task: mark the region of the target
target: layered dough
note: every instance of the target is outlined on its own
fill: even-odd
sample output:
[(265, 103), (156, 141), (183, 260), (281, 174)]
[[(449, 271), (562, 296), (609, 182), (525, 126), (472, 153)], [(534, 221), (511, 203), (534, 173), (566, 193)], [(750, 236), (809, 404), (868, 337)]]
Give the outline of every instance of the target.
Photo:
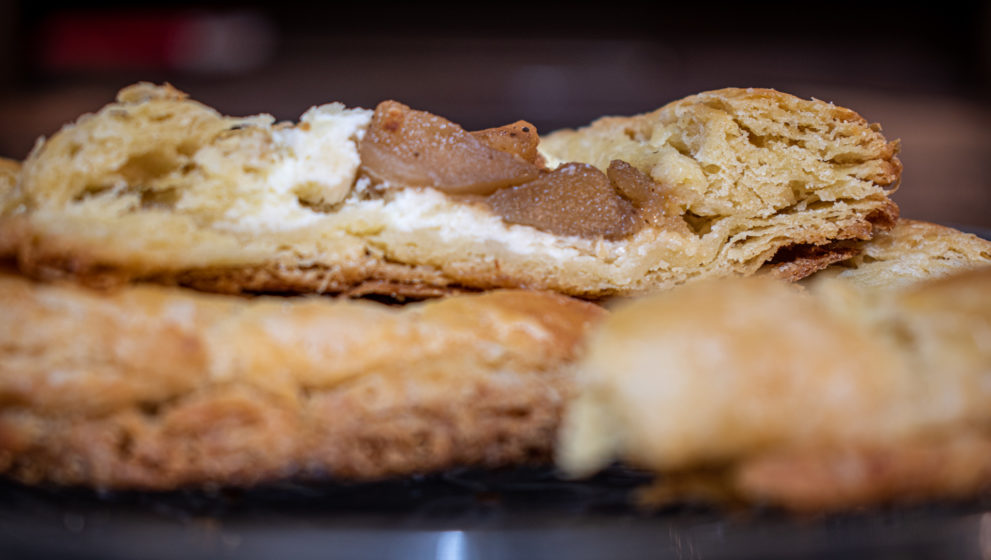
[(290, 477), (362, 480), (429, 472), (460, 466), (494, 467), (549, 460), (561, 411), (572, 390), (572, 365), (582, 351), (586, 334), (604, 316), (601, 307), (555, 294), (520, 291), (496, 291), (398, 307), (373, 302), (314, 298), (243, 299), (154, 286), (131, 286), (107, 294), (72, 285), (42, 284), (3, 273), (0, 285), (0, 472), (24, 482), (118, 488), (167, 489), (202, 484), (243, 485)]
[[(898, 210), (888, 197), (900, 177), (896, 147), (853, 111), (768, 90), (727, 89), (693, 96), (638, 117), (604, 119), (582, 130), (558, 132), (540, 140), (543, 158), (510, 134), (476, 133), (472, 138), (511, 163), (546, 174), (559, 163), (571, 161), (606, 171), (615, 159), (649, 179), (643, 195), (671, 214), (652, 220), (640, 208), (631, 234), (622, 237), (555, 232), (502, 193), (527, 186), (488, 181), (499, 188), (490, 204), (441, 188), (442, 179), (422, 170), (390, 175), (364, 168), (360, 156), (370, 126), (399, 127), (381, 114), (396, 103), (374, 113), (333, 104), (309, 110), (296, 125), (274, 124), (271, 117), (228, 118), (170, 88), (139, 84), (121, 91), (117, 102), (81, 119), (38, 145), (26, 161), (0, 223), (0, 254), (13, 255), (24, 272), (36, 278), (70, 277), (96, 286), (144, 279), (224, 292), (322, 292), (423, 297), (458, 291), (510, 287), (545, 289), (586, 297), (640, 293), (709, 277), (751, 274), (788, 247), (799, 256), (803, 247), (826, 249), (841, 240), (865, 240), (892, 225)], [(579, 213), (571, 222), (581, 223), (585, 205), (561, 203), (573, 195), (557, 185), (547, 204)], [(393, 163), (398, 170), (423, 154), (402, 144), (392, 152), (377, 153), (378, 162), (397, 153), (413, 159)], [(623, 192), (614, 196), (636, 206), (635, 194)], [(435, 125), (441, 131), (458, 126), (445, 121)], [(420, 184), (422, 178), (438, 181), (437, 188)], [(406, 184), (393, 184), (397, 177), (415, 177)], [(553, 224), (570, 223), (557, 215)]]
[(590, 473), (616, 459), (661, 473), (650, 495), (653, 499), (718, 498), (779, 505), (800, 511), (821, 511), (884, 503), (971, 496), (991, 481), (991, 269), (985, 266), (897, 289), (864, 290), (843, 279), (824, 279), (805, 291), (771, 278), (725, 279), (683, 287), (618, 308), (595, 335), (580, 370), (579, 395), (569, 409), (562, 432), (559, 462), (575, 476)]
[(968, 269), (991, 265), (991, 241), (948, 227), (917, 220), (900, 219), (892, 230), (878, 234), (871, 242), (861, 245), (857, 254), (810, 277), (809, 281), (830, 277), (838, 277), (868, 289), (879, 290), (896, 289), (920, 282), (954, 274)]
[(19, 177), (21, 164), (16, 161), (3, 158), (0, 158), (0, 215), (14, 210), (17, 203), (15, 196), (15, 190)]

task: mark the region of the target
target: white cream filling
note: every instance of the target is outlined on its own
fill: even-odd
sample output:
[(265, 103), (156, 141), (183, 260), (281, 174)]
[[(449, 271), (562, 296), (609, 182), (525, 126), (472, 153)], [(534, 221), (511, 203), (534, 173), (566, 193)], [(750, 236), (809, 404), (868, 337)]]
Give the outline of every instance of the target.
[[(214, 224), (217, 229), (242, 232), (287, 231), (310, 228), (316, 231), (345, 230), (355, 236), (389, 236), (391, 242), (405, 234), (433, 235), (439, 242), (455, 247), (475, 247), (489, 255), (496, 246), (505, 252), (560, 261), (595, 259), (620, 264), (630, 259), (641, 260), (651, 245), (640, 237), (658, 235), (644, 231), (623, 242), (551, 234), (529, 226), (510, 224), (495, 214), (465, 203), (453, 201), (442, 192), (432, 189), (397, 188), (387, 199), (346, 200), (352, 190), (361, 191), (365, 185), (354, 183), (360, 163), (358, 144), (367, 130), (373, 112), (362, 109), (347, 109), (339, 102), (308, 109), (295, 127), (275, 128), (271, 133), (274, 162), (266, 173), (261, 174), (258, 181), (235, 186), (241, 195), (226, 211), (223, 220)], [(308, 208), (308, 204), (325, 207), (343, 202), (340, 208), (328, 213)], [(683, 241), (677, 234), (664, 241), (668, 244), (683, 245)]]
[(348, 196), (360, 164), (358, 144), (363, 137), (371, 120), (372, 111), (364, 109), (347, 109), (342, 103), (332, 103), (312, 108), (302, 115), (298, 126), (273, 129), (271, 134), (275, 161), (267, 174), (263, 174), (256, 185), (239, 185), (235, 188), (245, 193), (225, 213), (223, 222), (216, 225), (221, 229), (244, 231), (258, 230), (282, 231), (312, 226), (325, 218), (325, 214), (308, 209), (305, 204), (325, 206), (339, 203)]
[(310, 109), (301, 116), (299, 126), (274, 130), (272, 134), (274, 143), (278, 151), (286, 154), (269, 174), (268, 181), (269, 187), (277, 192), (293, 192), (307, 202), (315, 204), (335, 204), (343, 200), (349, 192), (359, 166), (358, 142), (363, 138), (371, 119), (372, 111), (361, 109), (346, 109), (342, 103), (331, 103)]
[(601, 240), (592, 240), (574, 236), (560, 236), (544, 232), (528, 226), (508, 224), (495, 214), (461, 203), (453, 202), (444, 194), (433, 189), (402, 189), (395, 192), (388, 201), (380, 200), (362, 201), (341, 212), (344, 214), (360, 214), (373, 211), (377, 214), (375, 222), (394, 232), (417, 232), (430, 231), (443, 242), (454, 244), (473, 243), (479, 245), (497, 243), (508, 251), (522, 255), (545, 255), (553, 259), (575, 259), (604, 254), (616, 259), (626, 252), (624, 243)]

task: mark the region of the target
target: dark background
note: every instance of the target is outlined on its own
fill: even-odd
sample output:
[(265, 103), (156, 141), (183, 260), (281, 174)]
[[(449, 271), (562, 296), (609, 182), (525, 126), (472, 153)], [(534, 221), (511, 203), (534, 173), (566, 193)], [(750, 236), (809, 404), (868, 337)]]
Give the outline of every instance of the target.
[(271, 113), (281, 119), (294, 119), (310, 105), (333, 101), (368, 107), (388, 97), (441, 114), (469, 128), (482, 128), (527, 118), (542, 131), (581, 125), (600, 115), (643, 112), (697, 91), (730, 86), (771, 87), (805, 97), (816, 97), (849, 107), (883, 126), (887, 136), (902, 139), (903, 183), (895, 197), (905, 216), (960, 225), (991, 226), (991, 2), (685, 2), (459, 3), (457, 8), (391, 2), (365, 3), (238, 2), (137, 4), (120, 2), (35, 2), (0, 0), (0, 155), (23, 159), (38, 136), (51, 134), (63, 123), (110, 101), (117, 89), (138, 80), (167, 81), (227, 114)]

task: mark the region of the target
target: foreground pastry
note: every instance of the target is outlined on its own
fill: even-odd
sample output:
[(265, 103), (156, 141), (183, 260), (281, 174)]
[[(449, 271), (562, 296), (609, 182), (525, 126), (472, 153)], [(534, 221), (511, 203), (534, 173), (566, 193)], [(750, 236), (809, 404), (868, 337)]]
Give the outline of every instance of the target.
[(79, 120), (38, 145), (26, 161), (0, 225), (0, 255), (15, 256), (23, 272), (37, 278), (70, 277), (96, 286), (141, 279), (225, 292), (328, 292), (423, 297), (464, 289), (530, 287), (587, 297), (638, 293), (704, 278), (752, 273), (769, 261), (802, 257), (811, 248), (819, 256), (795, 278), (852, 254), (830, 250), (836, 241), (868, 239), (892, 225), (898, 209), (887, 197), (901, 176), (896, 145), (850, 110), (769, 90), (726, 89), (693, 96), (637, 117), (604, 119), (584, 129), (555, 133), (542, 140), (527, 122), (471, 133), (440, 117), (386, 101), (372, 111), (333, 104), (312, 108), (296, 125), (274, 124), (270, 116), (227, 118), (172, 88), (140, 84), (122, 90), (117, 102)]
[(491, 467), (549, 460), (561, 409), (572, 388), (572, 366), (587, 332), (605, 313), (595, 305), (553, 294), (511, 290), (461, 296), (399, 308), (365, 301), (277, 298), (251, 300), (152, 286), (129, 287), (107, 294), (73, 286), (38, 284), (13, 275), (0, 276), (0, 472), (27, 483), (49, 482), (110, 488), (168, 489), (199, 484), (244, 485), (292, 476), (355, 480), (422, 473), (466, 465)]
[(656, 500), (699, 498), (774, 504), (800, 511), (821, 511), (892, 502), (968, 497), (991, 484), (991, 268), (985, 267), (897, 290), (866, 292), (841, 281), (826, 281), (808, 293), (767, 277), (716, 281), (684, 287), (616, 309), (595, 337), (580, 371), (580, 394), (569, 409), (562, 432), (559, 462), (572, 475), (588, 474), (616, 459), (660, 473), (656, 487), (647, 495)]

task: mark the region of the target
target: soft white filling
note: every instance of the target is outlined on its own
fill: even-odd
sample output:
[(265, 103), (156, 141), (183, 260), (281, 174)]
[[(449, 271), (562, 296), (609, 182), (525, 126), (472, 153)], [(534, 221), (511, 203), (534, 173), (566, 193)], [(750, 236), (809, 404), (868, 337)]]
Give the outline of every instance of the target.
[(564, 261), (593, 258), (614, 262), (635, 255), (643, 258), (644, 245), (634, 239), (632, 244), (571, 236), (558, 236), (527, 226), (508, 224), (495, 214), (451, 199), (435, 189), (397, 189), (386, 199), (359, 200), (354, 196), (333, 212), (314, 211), (309, 205), (326, 207), (345, 201), (351, 193), (361, 191), (365, 185), (355, 181), (360, 162), (358, 144), (367, 130), (373, 112), (362, 109), (346, 109), (340, 102), (311, 108), (300, 118), (300, 125), (273, 129), (272, 140), (275, 162), (256, 184), (236, 186), (242, 195), (228, 208), (222, 221), (214, 224), (217, 229), (232, 231), (287, 231), (305, 228), (326, 229), (346, 229), (354, 235), (375, 236), (384, 231), (391, 235), (407, 233), (432, 234), (442, 243), (452, 246), (474, 246), (488, 250), (495, 245), (507, 252)]
[(357, 144), (363, 137), (372, 116), (372, 111), (361, 109), (347, 109), (339, 102), (312, 108), (302, 115), (299, 126), (273, 130), (273, 141), (279, 151), (286, 154), (269, 174), (268, 181), (270, 188), (278, 192), (294, 192), (308, 202), (319, 204), (334, 204), (343, 200), (349, 192), (360, 163)]
[(214, 225), (220, 230), (253, 232), (259, 230), (266, 231), (284, 231), (303, 228), (316, 224), (320, 220), (321, 215), (302, 206), (295, 198), (283, 193), (269, 191), (249, 200), (241, 199), (228, 209), (224, 216), (225, 220)]
[(221, 229), (274, 231), (296, 229), (313, 225), (323, 218), (324, 214), (310, 210), (304, 204), (325, 206), (339, 203), (348, 196), (360, 163), (358, 144), (363, 137), (371, 119), (372, 111), (361, 109), (347, 109), (339, 102), (312, 108), (302, 115), (299, 126), (276, 128), (271, 132), (276, 161), (250, 195), (240, 198), (226, 213)]
[(442, 193), (433, 189), (400, 189), (387, 201), (379, 200), (363, 201), (355, 204), (344, 212), (358, 214), (370, 211), (376, 211), (381, 214), (379, 219), (386, 228), (395, 232), (416, 232), (431, 231), (443, 242), (452, 244), (470, 242), (478, 244), (489, 243), (498, 243), (511, 252), (523, 255), (542, 254), (554, 259), (571, 259), (594, 254), (608, 253), (615, 258), (625, 252), (624, 244), (602, 240), (591, 240), (573, 236), (558, 236), (537, 230), (532, 227), (508, 224), (496, 215), (465, 204), (453, 202)]

